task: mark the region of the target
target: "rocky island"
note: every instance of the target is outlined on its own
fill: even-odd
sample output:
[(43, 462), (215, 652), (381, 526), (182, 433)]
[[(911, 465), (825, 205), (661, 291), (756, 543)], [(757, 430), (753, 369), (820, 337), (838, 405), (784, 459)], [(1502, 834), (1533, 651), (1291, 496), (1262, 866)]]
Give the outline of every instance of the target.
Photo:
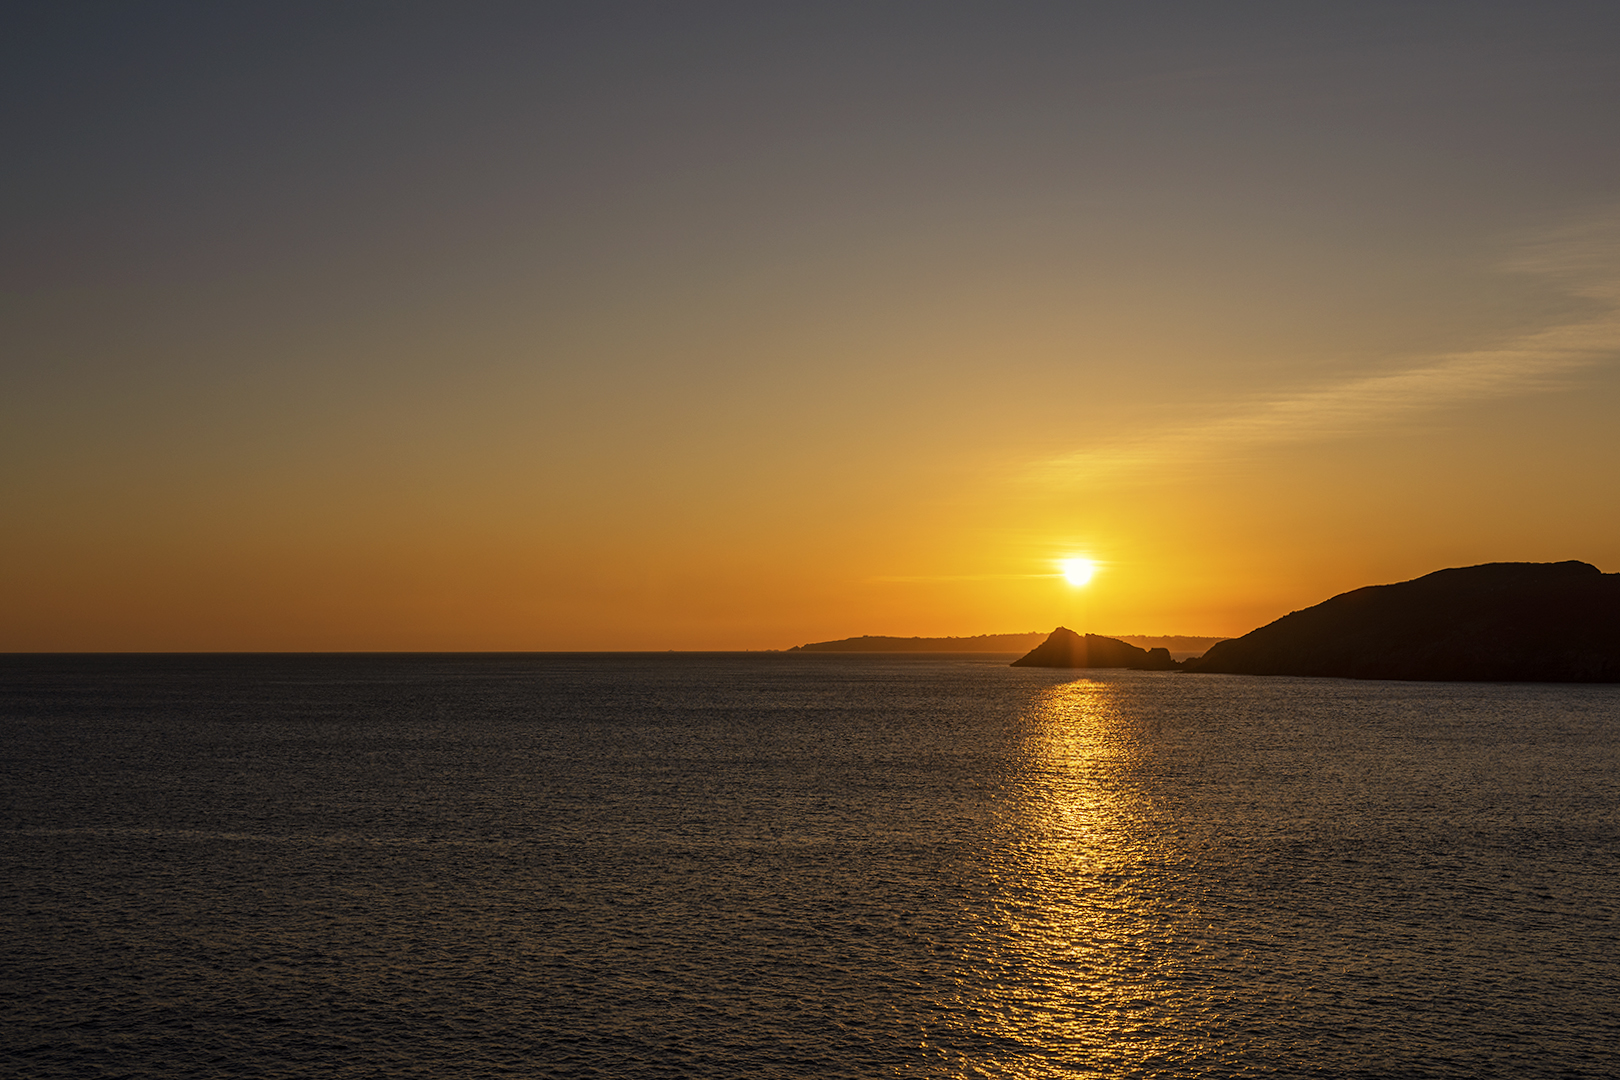
[(1343, 677), (1369, 679), (1459, 681), (1620, 682), (1620, 574), (1604, 574), (1590, 564), (1572, 561), (1557, 563), (1499, 563), (1441, 570), (1407, 582), (1360, 588), (1286, 616), (1241, 637), (1214, 644), (1201, 658), (1185, 661), (1183, 670), (1197, 672)]
[(1058, 627), (1042, 643), (1011, 666), (1074, 668), (1123, 668), (1139, 670), (1174, 670), (1178, 665), (1166, 648), (1161, 647), (1145, 650), (1120, 640), (1091, 634), (1082, 635), (1063, 627)]

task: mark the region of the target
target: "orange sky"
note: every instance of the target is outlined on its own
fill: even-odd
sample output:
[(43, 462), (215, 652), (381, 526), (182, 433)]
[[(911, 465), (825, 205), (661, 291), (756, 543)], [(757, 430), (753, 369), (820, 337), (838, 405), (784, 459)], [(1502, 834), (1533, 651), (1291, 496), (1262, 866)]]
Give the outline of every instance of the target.
[[(1438, 15), (1100, 23), (1033, 10), (913, 21), (902, 13), (654, 19), (647, 24), (463, 21), (305, 26), (228, 13), (201, 27), (33, 28), (33, 109), (6, 111), (8, 143), (26, 150), (8, 183), (0, 397), (0, 650), (761, 649), (858, 634), (959, 635), (1072, 627), (1100, 633), (1237, 634), (1345, 589), (1480, 561), (1582, 559), (1620, 571), (1620, 139), (1614, 27), (1572, 7), (1538, 23), (1497, 11), (1464, 36)], [(1065, 584), (1056, 562), (1078, 554), (1100, 564), (1084, 590)], [(87, 89), (60, 90), (75, 63), (97, 73)]]

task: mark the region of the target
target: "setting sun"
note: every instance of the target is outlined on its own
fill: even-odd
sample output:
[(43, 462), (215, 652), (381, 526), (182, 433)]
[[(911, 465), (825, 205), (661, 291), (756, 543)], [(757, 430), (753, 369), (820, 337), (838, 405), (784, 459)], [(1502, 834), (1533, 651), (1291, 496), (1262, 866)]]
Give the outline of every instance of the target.
[(1061, 563), (1064, 577), (1070, 585), (1079, 586), (1087, 584), (1091, 579), (1095, 571), (1095, 565), (1091, 560), (1076, 558), (1065, 560)]

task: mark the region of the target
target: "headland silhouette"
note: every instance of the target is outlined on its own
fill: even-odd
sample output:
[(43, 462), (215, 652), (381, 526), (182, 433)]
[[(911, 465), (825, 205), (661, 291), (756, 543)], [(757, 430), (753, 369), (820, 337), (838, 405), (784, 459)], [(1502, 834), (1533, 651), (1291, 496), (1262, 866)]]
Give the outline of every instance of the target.
[(1184, 663), (1183, 670), (1198, 672), (1449, 681), (1620, 682), (1620, 574), (1605, 574), (1583, 561), (1553, 563), (1497, 563), (1441, 570), (1407, 582), (1359, 588), (1286, 616), (1241, 637), (1217, 644), (1200, 658)]
[(1119, 641), (1060, 628), (1013, 666), (1108, 667), (1212, 673), (1436, 681), (1620, 682), (1620, 574), (1604, 574), (1589, 563), (1571, 561), (1558, 563), (1497, 563), (1441, 570), (1410, 581), (1357, 589), (1288, 615), (1243, 636), (1215, 643), (1204, 655), (1177, 663)]

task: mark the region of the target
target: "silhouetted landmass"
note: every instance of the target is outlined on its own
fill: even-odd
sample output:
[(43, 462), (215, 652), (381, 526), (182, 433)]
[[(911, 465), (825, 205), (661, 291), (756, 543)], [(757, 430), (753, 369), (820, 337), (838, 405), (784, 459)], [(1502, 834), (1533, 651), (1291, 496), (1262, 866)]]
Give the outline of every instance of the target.
[(1075, 668), (1126, 668), (1140, 670), (1173, 670), (1178, 666), (1167, 649), (1162, 647), (1146, 650), (1117, 639), (1088, 634), (1082, 636), (1064, 627), (1058, 627), (1038, 646), (1026, 655), (1013, 662), (1012, 666)]
[(867, 636), (813, 643), (793, 647), (786, 651), (824, 652), (1019, 652), (1030, 648), (1042, 639), (1040, 632), (1020, 634), (996, 634), (967, 637), (906, 637)]
[(1186, 671), (1403, 680), (1601, 682), (1620, 682), (1620, 574), (1604, 574), (1590, 564), (1572, 561), (1551, 564), (1501, 563), (1442, 570), (1411, 581), (1358, 589), (1289, 615), (1240, 637), (1215, 644), (1203, 657), (1183, 664)]
[[(966, 637), (916, 637), (864, 636), (795, 646), (785, 651), (831, 652), (1021, 652), (1034, 648), (1048, 636), (1038, 632), (1017, 634), (995, 634)], [(1188, 656), (1201, 654), (1225, 638), (1176, 635), (1123, 635), (1116, 639), (1146, 649), (1163, 648), (1174, 654)]]
[(1200, 655), (1220, 641), (1229, 639), (1222, 637), (1207, 637), (1180, 635), (1118, 635), (1116, 639), (1145, 649), (1166, 648), (1173, 657), (1179, 659)]

